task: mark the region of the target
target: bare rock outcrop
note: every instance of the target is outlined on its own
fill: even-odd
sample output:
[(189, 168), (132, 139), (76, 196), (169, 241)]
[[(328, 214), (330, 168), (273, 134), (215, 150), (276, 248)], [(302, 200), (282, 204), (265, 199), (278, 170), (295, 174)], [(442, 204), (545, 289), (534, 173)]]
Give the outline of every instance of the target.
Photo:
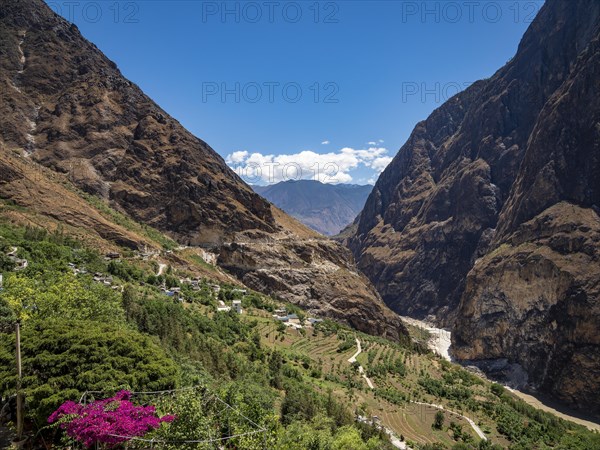
[[(89, 227), (122, 245), (135, 246), (125, 230), (112, 227), (80, 198), (55, 185), (42, 189), (45, 180), (21, 182), (25, 177), (12, 155), (16, 154), (31, 165), (39, 164), (56, 174), (61, 174), (80, 190), (98, 197), (115, 209), (139, 222), (161, 230), (184, 245), (218, 247), (235, 241), (241, 232), (246, 232), (245, 239), (259, 239), (268, 234), (283, 234), (296, 241), (293, 247), (281, 246), (279, 258), (263, 258), (260, 249), (252, 258), (255, 273), (273, 270), (284, 288), (275, 291), (265, 285), (264, 291), (285, 294), (285, 288), (296, 293), (288, 299), (303, 305), (318, 299), (324, 312), (329, 308), (325, 303), (331, 300), (331, 315), (357, 326), (363, 331), (399, 337), (407, 331), (385, 306), (366, 278), (352, 272), (352, 260), (341, 245), (330, 243), (320, 254), (323, 263), (339, 269), (341, 275), (327, 280), (329, 293), (316, 295), (310, 293), (323, 291), (325, 284), (319, 267), (308, 266), (302, 278), (293, 268), (297, 254), (310, 254), (315, 248), (303, 241), (311, 232), (273, 207), (242, 181), (213, 149), (193, 135), (120, 73), (117, 66), (81, 35), (77, 27), (54, 14), (43, 0), (0, 0), (0, 166), (4, 179), (0, 181), (0, 198), (9, 199), (19, 205), (38, 208), (39, 212), (81, 227)], [(365, 317), (363, 322), (357, 320), (358, 311), (380, 311)], [(28, 190), (35, 190), (35, 199), (28, 198)], [(247, 247), (246, 256), (250, 253), (259, 245)], [(239, 272), (240, 277), (251, 281), (247, 274)], [(258, 290), (263, 285), (252, 283)], [(231, 262), (223, 258), (224, 266)]]
[(232, 243), (220, 246), (218, 264), (233, 274), (249, 287), (262, 292), (266, 292), (282, 300), (299, 305), (312, 313), (344, 322), (361, 331), (387, 337), (394, 340), (404, 339), (406, 335), (401, 319), (387, 308), (365, 276), (357, 271), (351, 252), (333, 241), (320, 237), (307, 237), (303, 238), (286, 233), (265, 235), (260, 239), (248, 239), (241, 235)]
[(599, 413), (600, 359), (600, 309), (598, 244), (600, 193), (600, 67), (599, 63), (600, 3), (590, 0), (548, 0), (522, 39), (517, 54), (491, 78), (477, 82), (438, 108), (428, 119), (418, 124), (407, 142), (378, 181), (347, 242), (355, 256), (362, 271), (371, 279), (387, 304), (399, 313), (420, 317), (434, 315), (439, 323), (453, 328), (453, 346), (456, 358), (472, 361), (504, 360), (523, 367), (533, 388), (547, 392), (576, 407)]

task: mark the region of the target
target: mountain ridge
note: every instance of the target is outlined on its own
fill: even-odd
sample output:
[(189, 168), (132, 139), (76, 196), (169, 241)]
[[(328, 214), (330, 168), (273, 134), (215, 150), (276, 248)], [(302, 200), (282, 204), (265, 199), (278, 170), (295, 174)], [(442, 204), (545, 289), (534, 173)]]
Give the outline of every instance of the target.
[(256, 192), (307, 226), (324, 235), (331, 236), (338, 234), (341, 230), (354, 221), (357, 215), (361, 211), (372, 188), (370, 185), (342, 184), (325, 184), (315, 180), (292, 180), (265, 186), (251, 186)]
[[(13, 175), (0, 182), (0, 196), (25, 206), (35, 201), (39, 212), (61, 220), (70, 220), (75, 226), (95, 226), (100, 222), (87, 220), (93, 214), (71, 195), (62, 195), (62, 187), (51, 179), (62, 174), (78, 189), (99, 199), (135, 221), (160, 230), (183, 245), (200, 246), (212, 251), (219, 262), (250, 282), (257, 279), (253, 287), (269, 295), (282, 296), (292, 291), (304, 293), (289, 297), (296, 303), (360, 327), (364, 331), (401, 338), (406, 332), (399, 318), (387, 309), (367, 280), (355, 270), (351, 254), (334, 242), (324, 241), (314, 245), (318, 235), (271, 205), (250, 189), (206, 143), (191, 134), (131, 82), (123, 77), (116, 65), (81, 35), (77, 27), (58, 16), (41, 0), (1, 0), (0, 5), (0, 85), (2, 93), (0, 109), (3, 119), (0, 124), (0, 166)], [(335, 283), (324, 290), (322, 281), (332, 267), (343, 275), (344, 284)], [(7, 155), (20, 157), (26, 166), (20, 170), (12, 170)], [(46, 191), (38, 190), (28, 173), (41, 174)], [(265, 255), (264, 241), (275, 242), (276, 254)], [(36, 163), (50, 170), (49, 174), (35, 169)], [(142, 244), (128, 240), (126, 246), (135, 247)], [(31, 199), (27, 192), (35, 192), (37, 199)], [(80, 211), (84, 217), (73, 217)]]
[(591, 324), (600, 317), (597, 273), (598, 251), (599, 156), (597, 127), (598, 75), (597, 55), (600, 32), (600, 4), (585, 0), (566, 2), (548, 0), (521, 40), (516, 55), (490, 78), (479, 81), (446, 102), (415, 127), (414, 132), (379, 179), (355, 225), (356, 231), (345, 239), (363, 271), (375, 285), (386, 303), (398, 313), (421, 317), (432, 316), (441, 324), (453, 328), (453, 346), (457, 359), (473, 362), (505, 361), (502, 371), (512, 364), (521, 365), (528, 376), (524, 386), (546, 392), (571, 405), (600, 413), (600, 404), (592, 393), (600, 389), (600, 344)]

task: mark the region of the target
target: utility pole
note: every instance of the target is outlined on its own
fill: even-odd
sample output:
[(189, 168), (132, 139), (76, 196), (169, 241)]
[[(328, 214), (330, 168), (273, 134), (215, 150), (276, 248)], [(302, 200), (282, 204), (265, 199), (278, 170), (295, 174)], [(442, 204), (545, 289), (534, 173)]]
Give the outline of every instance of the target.
[(21, 441), (23, 433), (23, 402), (21, 386), (22, 379), (21, 356), (20, 333), (20, 323), (18, 320), (15, 324), (16, 344), (16, 353), (17, 375), (17, 423), (16, 425), (17, 441)]

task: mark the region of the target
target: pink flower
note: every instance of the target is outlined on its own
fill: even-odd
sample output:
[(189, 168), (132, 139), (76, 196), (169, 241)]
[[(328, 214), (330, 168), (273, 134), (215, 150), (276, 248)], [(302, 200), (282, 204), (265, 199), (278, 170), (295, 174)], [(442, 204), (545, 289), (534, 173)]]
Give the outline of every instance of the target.
[(134, 437), (142, 437), (148, 432), (159, 427), (162, 422), (170, 423), (177, 417), (169, 414), (162, 417), (156, 417), (155, 406), (136, 406), (130, 402), (131, 393), (127, 391), (120, 391), (114, 396), (110, 398), (93, 402), (87, 405), (83, 405), (70, 401), (65, 402), (49, 417), (48, 422), (53, 423), (60, 420), (65, 420), (59, 425), (71, 437), (83, 443), (86, 447), (90, 447), (96, 443), (104, 443), (113, 446), (129, 440)]

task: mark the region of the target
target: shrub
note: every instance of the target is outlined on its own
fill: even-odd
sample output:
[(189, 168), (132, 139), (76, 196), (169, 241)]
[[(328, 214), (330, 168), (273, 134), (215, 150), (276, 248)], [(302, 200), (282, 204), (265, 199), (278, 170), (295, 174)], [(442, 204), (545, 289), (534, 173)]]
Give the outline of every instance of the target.
[[(153, 340), (136, 332), (113, 325), (87, 321), (56, 320), (42, 321), (33, 321), (22, 326), (22, 350), (23, 384), (31, 418), (40, 422), (45, 422), (50, 413), (66, 400), (79, 397), (87, 390), (104, 391), (121, 387), (128, 387), (137, 390), (158, 390), (174, 388), (178, 377), (178, 367)], [(14, 335), (0, 334), (0, 393), (7, 396), (14, 392), (16, 377), (14, 373)]]
[(504, 394), (505, 390), (503, 386), (499, 384), (495, 383), (493, 383), (490, 388), (492, 393), (497, 396), (500, 397)]
[(134, 437), (141, 437), (151, 430), (158, 428), (162, 422), (172, 422), (176, 416), (168, 415), (157, 417), (154, 406), (136, 406), (129, 401), (131, 394), (127, 391), (120, 391), (113, 397), (83, 405), (72, 401), (67, 401), (56, 410), (48, 419), (48, 423), (57, 423), (72, 438), (82, 443), (88, 448), (96, 444), (106, 444), (113, 446), (127, 441)]
[(445, 418), (443, 412), (438, 410), (435, 415), (433, 426), (433, 428), (440, 430), (442, 429), (444, 424)]

